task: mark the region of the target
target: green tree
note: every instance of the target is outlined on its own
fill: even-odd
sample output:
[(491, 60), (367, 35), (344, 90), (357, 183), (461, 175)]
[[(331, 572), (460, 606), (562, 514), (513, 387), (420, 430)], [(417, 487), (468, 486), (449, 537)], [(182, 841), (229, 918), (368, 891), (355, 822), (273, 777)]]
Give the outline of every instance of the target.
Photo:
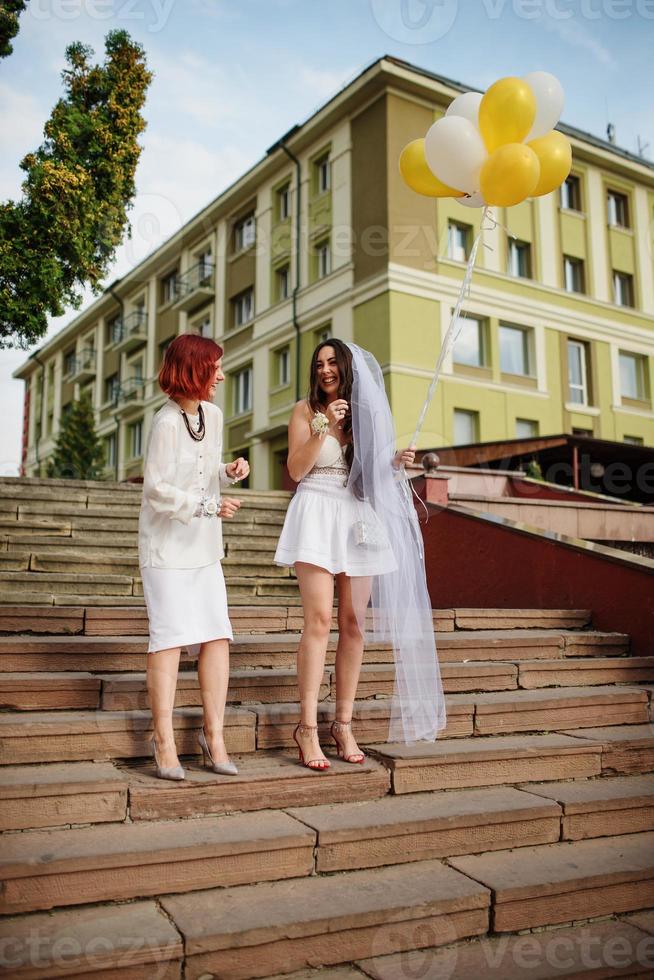
[(13, 49), (11, 41), (17, 34), (19, 30), (19, 17), (26, 7), (24, 0), (3, 0), (0, 3), (0, 57), (6, 57), (12, 53)]
[(56, 443), (54, 454), (47, 466), (47, 477), (54, 478), (93, 480), (102, 479), (105, 462), (104, 447), (95, 430), (94, 414), (90, 397), (86, 394), (72, 404), (70, 410), (63, 415)]
[(82, 301), (81, 288), (88, 283), (97, 294), (126, 230), (130, 234), (127, 216), (135, 191), (134, 176), (141, 149), (136, 137), (146, 128), (141, 112), (152, 75), (147, 69), (142, 46), (131, 41), (127, 32), (118, 29), (107, 34), (105, 64), (91, 65), (92, 49), (77, 42), (65, 51), (69, 67), (62, 72), (65, 94), (56, 105), (44, 129), (45, 140), (36, 152), (28, 154), (19, 165), (26, 173), (21, 201), (0, 203), (0, 347), (17, 346), (27, 348), (46, 333), (48, 315), (61, 316), (68, 305), (78, 309)]

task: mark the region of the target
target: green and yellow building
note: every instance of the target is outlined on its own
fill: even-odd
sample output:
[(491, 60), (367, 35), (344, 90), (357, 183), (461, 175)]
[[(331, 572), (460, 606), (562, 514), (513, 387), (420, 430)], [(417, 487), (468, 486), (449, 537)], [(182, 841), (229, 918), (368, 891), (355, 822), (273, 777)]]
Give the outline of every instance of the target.
[[(218, 395), (225, 414), (225, 451), (250, 457), (253, 488), (279, 488), (285, 480), (286, 423), (294, 401), (305, 393), (310, 355), (317, 341), (331, 335), (369, 347), (382, 366), (400, 441), (413, 431), (451, 315), (481, 214), (452, 200), (428, 200), (405, 188), (398, 171), (399, 152), (408, 141), (422, 135), (462, 90), (458, 84), (387, 56), (375, 62), (313, 115), (281, 138), (264, 158), (105, 293), (22, 365), (15, 376), (26, 380), (24, 471), (29, 477), (43, 473), (64, 414), (78, 395), (89, 392), (107, 451), (107, 472), (122, 480), (140, 475), (150, 421), (164, 399), (155, 380), (166, 345), (179, 333), (194, 331), (213, 337), (223, 346), (226, 381)], [(497, 227), (486, 233), (478, 258), (464, 324), (453, 354), (448, 358), (421, 435), (420, 448), (567, 432), (589, 432), (599, 438), (654, 445), (654, 166), (643, 159), (570, 127), (562, 127), (573, 143), (573, 169), (561, 192), (496, 211)]]

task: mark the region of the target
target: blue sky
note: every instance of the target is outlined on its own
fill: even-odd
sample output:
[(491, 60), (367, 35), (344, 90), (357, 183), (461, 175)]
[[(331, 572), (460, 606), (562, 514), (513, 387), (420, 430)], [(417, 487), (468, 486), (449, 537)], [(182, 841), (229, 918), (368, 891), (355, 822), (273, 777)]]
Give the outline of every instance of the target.
[[(557, 74), (567, 94), (562, 121), (603, 137), (609, 120), (616, 126), (617, 144), (635, 153), (638, 139), (650, 144), (645, 156), (654, 161), (654, 88), (651, 84), (651, 52), (654, 47), (654, 0), (30, 0), (11, 57), (0, 62), (0, 197), (16, 199), (20, 193), (19, 159), (41, 142), (43, 125), (61, 91), (60, 74), (66, 45), (77, 39), (94, 46), (98, 60), (103, 56), (103, 39), (109, 28), (122, 27), (144, 45), (154, 76), (145, 111), (148, 127), (140, 139), (144, 148), (137, 173), (137, 196), (131, 216), (134, 236), (120, 250), (108, 280), (126, 272), (265, 153), (266, 149), (296, 122), (300, 122), (377, 57), (388, 53), (482, 91), (499, 77), (541, 69)], [(0, 474), (16, 474), (20, 450), (22, 383), (11, 381), (11, 373), (26, 356), (22, 351), (0, 351), (0, 411), (6, 423), (0, 436)], [(48, 337), (72, 319), (73, 311), (52, 324)]]

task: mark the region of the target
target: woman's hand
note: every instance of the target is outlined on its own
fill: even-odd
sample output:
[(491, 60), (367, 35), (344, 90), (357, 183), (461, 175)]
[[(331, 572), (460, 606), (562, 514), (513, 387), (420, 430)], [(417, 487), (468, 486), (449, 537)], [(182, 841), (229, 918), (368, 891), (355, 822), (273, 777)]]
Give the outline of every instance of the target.
[(403, 466), (411, 465), (415, 462), (416, 447), (412, 445), (406, 449), (397, 451), (393, 459), (393, 468), (398, 470)]
[(248, 461), (244, 457), (240, 457), (226, 465), (226, 473), (231, 481), (241, 480), (247, 477), (250, 473), (250, 469)]
[(217, 515), (221, 518), (232, 518), (239, 509), (241, 505), (241, 501), (237, 499), (223, 497), (221, 500), (221, 505)]
[(325, 413), (332, 427), (338, 428), (340, 427), (349, 407), (347, 401), (343, 399), (336, 399), (328, 405)]

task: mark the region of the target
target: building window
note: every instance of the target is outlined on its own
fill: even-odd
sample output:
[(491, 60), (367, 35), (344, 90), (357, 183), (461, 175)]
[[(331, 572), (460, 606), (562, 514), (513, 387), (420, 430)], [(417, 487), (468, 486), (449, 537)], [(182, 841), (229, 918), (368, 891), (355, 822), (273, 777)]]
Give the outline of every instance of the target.
[(623, 435), (623, 441), (624, 443), (642, 446), (644, 445), (644, 441), (643, 437), (639, 436)]
[(315, 169), (316, 191), (318, 195), (329, 191), (331, 184), (331, 168), (328, 153), (315, 162)]
[(290, 347), (286, 347), (276, 352), (277, 370), (277, 384), (280, 386), (287, 386), (290, 382)]
[(563, 260), (564, 264), (564, 285), (566, 291), (574, 293), (585, 293), (584, 261), (580, 259), (568, 256), (564, 256)]
[(479, 417), (478, 412), (458, 409), (454, 409), (454, 445), (466, 445), (478, 441), (478, 423)]
[(105, 438), (105, 458), (106, 462), (105, 465), (109, 468), (115, 468), (116, 464), (116, 434), (114, 433)]
[(466, 317), (461, 319), (462, 326), (456, 339), (453, 351), (453, 359), (455, 363), (478, 367), (486, 365), (486, 333), (483, 321), (473, 317)]
[(106, 330), (105, 343), (107, 346), (119, 343), (122, 338), (122, 318), (120, 315), (116, 315), (107, 321), (105, 329)]
[(256, 226), (254, 214), (250, 214), (237, 222), (234, 227), (234, 250), (238, 252), (248, 248), (254, 244), (256, 239)]
[(239, 415), (250, 411), (252, 407), (252, 368), (248, 367), (238, 372), (234, 376), (234, 414)]
[(469, 226), (460, 224), (456, 222), (448, 222), (448, 257), (453, 260), (466, 262), (468, 257)]
[(322, 343), (331, 338), (331, 327), (328, 325), (318, 329), (315, 333), (315, 342), (316, 346), (321, 343)]
[(613, 271), (613, 281), (614, 301), (616, 305), (630, 307), (634, 307), (634, 299), (633, 276), (630, 274)]
[(142, 384), (143, 376), (143, 359), (138, 359), (129, 365), (130, 378)]
[(646, 379), (647, 361), (646, 356), (623, 351), (619, 351), (621, 396), (632, 399), (643, 401), (647, 399), (647, 384)]
[(607, 196), (607, 202), (608, 222), (609, 226), (629, 228), (629, 216), (628, 199), (626, 195), (618, 192), (609, 190)]
[(252, 287), (251, 287), (232, 299), (233, 319), (233, 326), (238, 327), (247, 323), (254, 317), (254, 292)]
[(199, 336), (210, 338), (212, 334), (211, 314), (206, 314), (205, 316), (194, 322), (191, 326), (191, 331)]
[(501, 324), (499, 329), (500, 349), (500, 366), (502, 372), (527, 376), (531, 374), (530, 331), (524, 328)]
[(589, 349), (587, 344), (578, 340), (569, 339), (567, 343), (568, 361), (568, 398), (572, 404), (589, 405), (588, 378)]
[(561, 186), (560, 191), (560, 205), (561, 209), (580, 211), (582, 210), (581, 195), (581, 186), (580, 177), (573, 175), (569, 175)]
[(212, 253), (210, 249), (206, 249), (195, 256), (198, 274), (198, 282), (202, 283), (212, 275), (213, 271)]
[(76, 365), (76, 353), (74, 348), (64, 354), (64, 369), (63, 371), (64, 377), (70, 377), (75, 373)]
[(531, 247), (529, 243), (512, 239), (509, 244), (509, 274), (515, 277), (531, 278)]
[(177, 295), (178, 270), (176, 269), (161, 279), (161, 291), (162, 303), (166, 304), (176, 299)]
[(279, 221), (283, 221), (290, 217), (291, 206), (290, 189), (290, 184), (286, 184), (277, 191), (277, 218)]
[(115, 403), (118, 397), (119, 385), (119, 375), (116, 373), (106, 378), (105, 383), (105, 401)]
[(316, 245), (317, 278), (323, 278), (330, 274), (331, 270), (331, 252), (329, 240), (324, 240)]
[(128, 443), (130, 459), (136, 459), (142, 456), (142, 446), (143, 424), (141, 419), (129, 426), (128, 433)]
[(520, 418), (516, 418), (515, 433), (516, 431), (516, 438), (527, 439), (537, 437), (539, 433), (539, 424), (537, 420), (533, 420)]
[(276, 291), (277, 299), (281, 301), (287, 299), (290, 294), (290, 267), (288, 264), (276, 270)]

